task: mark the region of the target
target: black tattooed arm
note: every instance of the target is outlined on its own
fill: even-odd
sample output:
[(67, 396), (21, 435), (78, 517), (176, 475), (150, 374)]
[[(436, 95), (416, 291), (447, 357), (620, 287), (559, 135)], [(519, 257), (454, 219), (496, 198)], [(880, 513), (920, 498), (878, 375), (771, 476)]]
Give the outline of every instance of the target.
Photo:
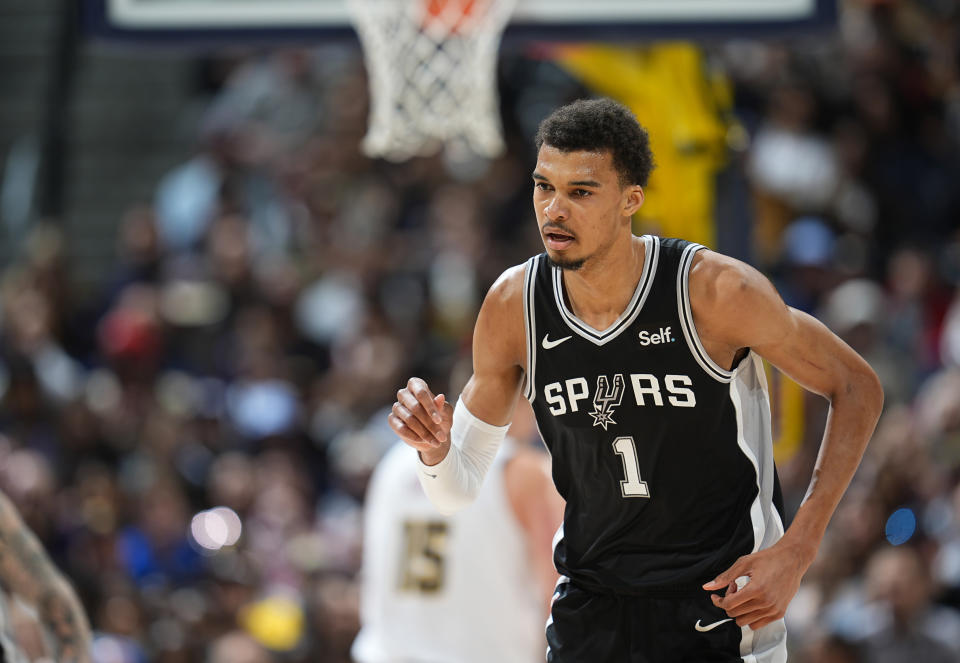
[(0, 585), (36, 608), (38, 619), (48, 638), (54, 660), (60, 663), (90, 663), (90, 629), (81, 605), (70, 584), (51, 562), (39, 541), (23, 522), (13, 505), (6, 496), (0, 493)]

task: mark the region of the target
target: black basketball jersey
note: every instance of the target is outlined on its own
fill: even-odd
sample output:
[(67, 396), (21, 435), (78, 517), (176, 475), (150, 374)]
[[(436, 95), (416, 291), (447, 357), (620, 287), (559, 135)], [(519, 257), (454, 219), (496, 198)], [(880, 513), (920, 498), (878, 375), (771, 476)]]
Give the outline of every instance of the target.
[(645, 262), (634, 294), (624, 313), (606, 330), (595, 330), (577, 318), (566, 303), (562, 270), (550, 264), (543, 254), (527, 261), (524, 292), (527, 358), (524, 392), (533, 405), (541, 435), (551, 452), (553, 478), (567, 505), (553, 554), (559, 572), (583, 586), (609, 592), (647, 595), (702, 592), (701, 585), (728, 567), (739, 556), (772, 545), (784, 532), (780, 516), (773, 507), (775, 476), (772, 457), (771, 426), (766, 381), (760, 359), (750, 352), (731, 372), (719, 366), (705, 353), (694, 326), (688, 295), (688, 273), (695, 253), (705, 247), (680, 240), (645, 236)]

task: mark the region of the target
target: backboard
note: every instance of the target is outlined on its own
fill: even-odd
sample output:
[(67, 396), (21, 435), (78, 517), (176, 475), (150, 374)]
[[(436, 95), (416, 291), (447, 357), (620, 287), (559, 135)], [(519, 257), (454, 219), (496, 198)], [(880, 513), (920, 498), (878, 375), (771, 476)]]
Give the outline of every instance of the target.
[[(691, 37), (703, 35), (760, 34), (830, 25), (836, 18), (836, 0), (588, 0), (519, 0), (505, 35), (506, 40), (522, 37), (551, 40), (617, 40), (658, 37)], [(144, 38), (187, 37), (227, 40), (249, 36), (282, 39), (286, 36), (352, 36), (347, 0), (136, 0), (86, 0), (85, 23), (90, 30), (103, 36)]]

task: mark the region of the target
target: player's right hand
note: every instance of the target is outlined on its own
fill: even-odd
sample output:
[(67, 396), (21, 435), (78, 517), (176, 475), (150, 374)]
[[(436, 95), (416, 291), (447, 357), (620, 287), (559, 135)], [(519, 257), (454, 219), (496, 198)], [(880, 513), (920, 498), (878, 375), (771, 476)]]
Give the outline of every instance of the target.
[(391, 427), (405, 443), (421, 452), (424, 462), (431, 464), (428, 457), (433, 457), (437, 463), (445, 456), (450, 444), (450, 432), (453, 416), (453, 407), (447, 402), (443, 394), (436, 395), (432, 393), (424, 380), (414, 377), (409, 380), (406, 386), (397, 392), (397, 399), (388, 418)]

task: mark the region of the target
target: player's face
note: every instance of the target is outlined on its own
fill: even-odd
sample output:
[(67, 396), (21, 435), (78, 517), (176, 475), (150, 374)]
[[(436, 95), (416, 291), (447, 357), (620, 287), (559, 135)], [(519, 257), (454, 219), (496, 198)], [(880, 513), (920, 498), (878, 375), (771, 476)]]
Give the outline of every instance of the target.
[(540, 150), (533, 175), (534, 191), (533, 200), (540, 232), (548, 257), (563, 269), (577, 270), (593, 257), (603, 253), (618, 240), (629, 239), (630, 216), (642, 205), (643, 195), (640, 186), (621, 186), (609, 151), (596, 152), (580, 151), (564, 152), (545, 144)]

